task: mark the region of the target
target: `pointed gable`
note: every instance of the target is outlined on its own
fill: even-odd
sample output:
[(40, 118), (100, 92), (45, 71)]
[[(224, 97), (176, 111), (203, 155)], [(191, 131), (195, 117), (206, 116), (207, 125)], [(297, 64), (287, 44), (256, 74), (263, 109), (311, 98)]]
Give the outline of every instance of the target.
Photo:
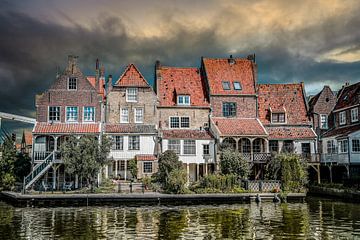
[(148, 83), (134, 64), (129, 64), (122, 75), (119, 78), (115, 84), (115, 86), (124, 87), (150, 87), (150, 85)]
[(360, 82), (354, 84), (346, 86), (342, 89), (339, 95), (338, 100), (334, 108), (335, 111), (343, 108), (350, 107), (357, 104), (360, 104)]
[[(248, 59), (236, 58), (232, 58), (228, 59), (226, 58), (222, 59), (203, 58), (203, 65), (210, 90), (210, 94), (222, 94), (255, 94), (256, 92), (255, 86), (256, 78), (255, 74), (256, 70), (256, 66), (254, 62)], [(224, 88), (224, 84), (228, 85), (227, 89)]]

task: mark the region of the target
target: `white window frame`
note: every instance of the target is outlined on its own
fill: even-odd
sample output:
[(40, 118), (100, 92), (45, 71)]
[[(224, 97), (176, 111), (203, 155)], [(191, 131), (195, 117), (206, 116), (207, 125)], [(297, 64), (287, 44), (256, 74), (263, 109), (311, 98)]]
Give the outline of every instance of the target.
[[(66, 122), (75, 123), (77, 123), (79, 120), (79, 108), (76, 106), (66, 106), (65, 116)], [(76, 108), (77, 112), (76, 110), (76, 120), (68, 120), (68, 114), (67, 114), (68, 112), (68, 108)]]
[[(189, 129), (191, 124), (191, 120), (190, 116), (170, 116), (169, 119), (169, 128), (172, 129)], [(172, 127), (171, 124), (171, 120), (172, 118), (176, 118), (178, 119), (179, 127)], [(183, 127), (182, 124), (182, 119), (184, 118), (188, 118), (189, 122), (189, 126), (187, 127)]]
[(348, 140), (346, 139), (344, 140), (339, 140), (338, 143), (338, 147), (339, 153), (348, 153)]
[[(83, 109), (83, 122), (95, 122), (96, 108), (92, 106), (84, 106)], [(85, 108), (91, 108), (93, 109), (93, 113), (92, 111), (93, 115), (92, 114), (93, 118), (92, 120), (86, 120), (85, 117)]]
[(346, 123), (346, 111), (343, 111), (339, 113), (339, 124), (341, 125), (345, 125)]
[(359, 116), (358, 118), (359, 114), (358, 111), (358, 107), (354, 108), (352, 108), (351, 111), (351, 121), (352, 123), (355, 122), (359, 121)]
[[(121, 108), (120, 111), (120, 123), (129, 123), (129, 108)], [(123, 114), (123, 110), (126, 110), (127, 112), (127, 114), (125, 115)], [(127, 117), (127, 121), (124, 121), (123, 117)]]
[[(180, 155), (181, 153), (181, 140), (177, 139), (168, 139), (168, 143), (167, 141), (168, 146), (168, 150), (172, 150), (173, 151), (177, 154)], [(170, 141), (176, 141), (176, 143), (170, 143)], [(173, 146), (175, 147), (177, 148), (173, 148)]]
[(335, 141), (333, 140), (328, 140), (327, 143), (327, 153), (330, 154), (335, 154), (337, 153), (336, 148)]
[[(143, 161), (143, 174), (152, 174), (153, 172), (153, 162), (149, 161)], [(145, 164), (150, 164), (151, 168), (151, 171), (150, 172), (146, 171), (145, 171)]]
[[(127, 88), (126, 91), (126, 102), (137, 102), (138, 100), (138, 88)], [(132, 93), (130, 93), (130, 91), (135, 91)], [(134, 97), (135, 95), (135, 99), (132, 99), (132, 97)]]
[[(144, 119), (144, 109), (142, 108), (135, 108), (134, 115), (134, 122), (137, 123), (143, 123)], [(137, 119), (138, 115), (137, 117), (137, 111), (140, 110), (141, 110), (141, 120), (139, 120)]]
[[(328, 116), (325, 114), (320, 114), (319, 122), (320, 128), (321, 129), (328, 129)], [(325, 126), (323, 126), (323, 117), (325, 117)]]
[[(124, 149), (124, 136), (114, 135), (112, 137), (113, 139), (113, 143), (112, 150), (117, 151), (123, 151)], [(117, 141), (116, 143), (117, 138), (122, 140), (119, 141), (119, 146), (121, 146), (118, 150), (117, 147)]]
[[(286, 112), (271, 112), (271, 123), (274, 124), (285, 124), (287, 123), (287, 119)], [(277, 115), (278, 116), (283, 115), (284, 117), (284, 121), (274, 121), (275, 117), (274, 119), (273, 115)], [(279, 116), (278, 119), (280, 119)]]
[[(190, 139), (184, 139), (183, 142), (183, 155), (196, 155), (196, 140)], [(194, 152), (192, 153), (193, 152), (189, 153), (185, 153), (185, 147), (189, 147), (193, 148)], [(190, 141), (194, 143), (193, 145), (187, 144), (184, 142), (189, 141)]]
[[(61, 120), (61, 106), (48, 106), (48, 122), (60, 122)], [(59, 108), (59, 120), (50, 120), (50, 108), (53, 107)]]
[(178, 96), (177, 97), (177, 104), (180, 105), (190, 105), (191, 103), (190, 95), (180, 95)]
[[(360, 153), (360, 139), (352, 139), (351, 150), (352, 148), (352, 153)], [(354, 143), (355, 141), (358, 142), (358, 146), (356, 147), (358, 147), (358, 151), (354, 151)]]
[[(140, 135), (131, 135), (129, 136), (128, 137), (128, 150), (133, 151), (139, 151), (140, 149), (140, 144), (141, 142)], [(134, 147), (131, 140), (129, 139), (133, 138), (134, 137), (138, 138), (138, 145), (137, 143), (138, 148), (134, 148)]]
[[(77, 91), (78, 87), (77, 89), (78, 83), (78, 78), (74, 77), (68, 77), (67, 86), (67, 90), (70, 91)], [(71, 89), (69, 88), (70, 80), (71, 79), (75, 79), (76, 80), (75, 83), (75, 89)]]

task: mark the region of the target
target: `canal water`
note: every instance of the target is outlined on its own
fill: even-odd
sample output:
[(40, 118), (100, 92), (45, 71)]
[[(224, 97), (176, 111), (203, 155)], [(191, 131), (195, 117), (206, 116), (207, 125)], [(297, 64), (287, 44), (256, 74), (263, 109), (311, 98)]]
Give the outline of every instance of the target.
[(246, 204), (224, 205), (167, 206), (118, 207), (114, 206), (94, 207), (23, 208), (15, 208), (0, 201), (0, 239), (360, 239), (360, 205), (346, 203), (323, 199), (311, 198), (305, 203), (298, 203), (276, 204), (268, 202)]

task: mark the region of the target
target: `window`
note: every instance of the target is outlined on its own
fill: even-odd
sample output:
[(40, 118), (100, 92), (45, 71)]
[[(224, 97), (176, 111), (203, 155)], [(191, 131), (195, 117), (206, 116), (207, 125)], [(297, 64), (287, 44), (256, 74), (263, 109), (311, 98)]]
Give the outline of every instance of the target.
[(123, 150), (123, 136), (114, 136), (113, 139), (113, 150)]
[(60, 121), (60, 107), (56, 106), (50, 106), (49, 109), (49, 118), (48, 116), (49, 121), (53, 121), (56, 122)]
[(236, 103), (232, 102), (224, 102), (223, 105), (223, 116), (226, 117), (235, 117), (236, 115)]
[(339, 115), (340, 119), (340, 125), (342, 125), (346, 124), (346, 112), (344, 111), (339, 113), (341, 114)]
[(358, 116), (359, 116), (358, 112), (358, 108), (354, 108), (352, 109), (351, 110), (351, 122), (357, 122), (358, 120)]
[(240, 82), (234, 82), (233, 85), (235, 90), (241, 90), (242, 89), (241, 86)]
[(178, 105), (190, 105), (190, 96), (188, 95), (182, 95), (178, 96)]
[(330, 154), (336, 153), (336, 148), (334, 140), (330, 140), (328, 141), (327, 142), (327, 153)]
[(151, 173), (153, 172), (152, 167), (152, 162), (143, 162), (143, 173)]
[(126, 91), (126, 101), (129, 102), (137, 102), (137, 97), (138, 89), (136, 88), (127, 88)]
[(129, 148), (127, 149), (132, 150), (140, 150), (140, 136), (129, 136), (129, 145), (128, 143)]
[(78, 108), (76, 107), (67, 107), (66, 114), (66, 121), (69, 122), (74, 122), (78, 121)]
[(230, 90), (230, 82), (226, 81), (223, 81), (222, 84), (224, 90)]
[(272, 123), (285, 123), (285, 113), (272, 113)]
[(171, 150), (175, 152), (176, 154), (180, 154), (181, 150), (180, 152), (181, 147), (180, 144), (180, 140), (168, 140), (168, 150)]
[(84, 121), (87, 122), (91, 122), (95, 121), (95, 108), (93, 107), (84, 107)]
[(274, 152), (278, 152), (279, 148), (278, 141), (274, 140), (270, 140), (269, 143), (269, 145), (270, 153)]
[(340, 140), (339, 142), (338, 140), (339, 148), (339, 153), (347, 153), (348, 151), (348, 140)]
[(196, 153), (196, 147), (195, 140), (184, 140), (184, 149), (183, 151), (184, 155), (195, 155)]
[(328, 116), (324, 114), (321, 114), (320, 117), (320, 128), (323, 129), (327, 129), (328, 127)]
[(69, 78), (68, 81), (68, 90), (77, 90), (77, 79), (75, 78)]
[(359, 153), (360, 151), (360, 139), (353, 139), (352, 142), (352, 152), (356, 152)]
[(125, 160), (120, 160), (119, 169), (119, 171), (125, 171)]
[(210, 154), (209, 149), (209, 144), (204, 144), (203, 147), (203, 155), (209, 155)]
[(189, 128), (190, 126), (190, 118), (188, 117), (170, 117), (170, 128)]
[(123, 108), (121, 109), (121, 113), (120, 122), (123, 123), (128, 123), (129, 121), (129, 113), (128, 108)]
[(310, 143), (301, 143), (302, 154), (310, 154), (311, 152), (311, 150)]
[(294, 152), (294, 145), (293, 141), (289, 140), (285, 140), (283, 143), (283, 151), (285, 152), (290, 152), (288, 153), (293, 152)]
[(260, 153), (261, 151), (261, 139), (258, 138), (254, 140), (253, 143), (253, 152), (256, 153)]
[(143, 108), (135, 108), (135, 123), (143, 123)]

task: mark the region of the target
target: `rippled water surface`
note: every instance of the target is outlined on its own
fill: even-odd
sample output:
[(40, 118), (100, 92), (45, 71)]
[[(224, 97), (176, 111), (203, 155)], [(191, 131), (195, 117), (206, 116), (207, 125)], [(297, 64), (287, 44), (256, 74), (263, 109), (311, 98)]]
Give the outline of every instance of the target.
[(0, 201), (0, 239), (360, 239), (360, 205), (338, 202), (332, 200), (316, 199), (310, 199), (305, 203), (298, 203), (278, 204), (263, 202), (259, 204), (254, 203), (237, 205), (203, 205), (175, 207), (171, 206), (127, 207), (117, 207), (111, 206), (107, 207), (41, 208), (15, 208)]

